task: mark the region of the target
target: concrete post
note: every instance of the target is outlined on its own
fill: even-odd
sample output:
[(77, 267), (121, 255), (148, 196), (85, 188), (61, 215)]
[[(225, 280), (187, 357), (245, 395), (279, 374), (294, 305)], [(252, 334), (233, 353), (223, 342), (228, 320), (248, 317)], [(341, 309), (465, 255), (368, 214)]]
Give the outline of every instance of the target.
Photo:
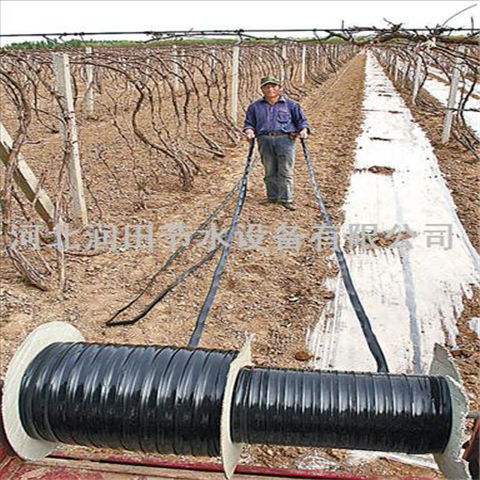
[[(85, 112), (87, 116), (93, 115), (94, 111), (94, 67), (90, 64), (86, 64), (86, 86), (87, 86), (85, 98)], [(85, 50), (86, 53), (90, 58), (93, 52), (92, 47), (86, 47)]]
[[(78, 139), (73, 101), (69, 61), (67, 53), (53, 53), (53, 58), (57, 89), (60, 94), (65, 98), (65, 107), (66, 111), (62, 110), (63, 119), (60, 124), (60, 130), (65, 143), (69, 140), (71, 153), (68, 168), (69, 180), (73, 204), (73, 211), (76, 218), (80, 220), (83, 226), (88, 225), (87, 211), (84, 194), (79, 149)], [(69, 135), (67, 135), (65, 128), (69, 129)]]
[(301, 67), (301, 82), (303, 86), (305, 83), (305, 73), (306, 53), (306, 45), (302, 45)]
[(456, 98), (458, 89), (461, 70), (460, 63), (461, 55), (464, 51), (464, 47), (462, 46), (458, 48), (453, 69), (451, 80), (447, 105), (445, 112), (441, 141), (443, 144), (447, 143), (450, 137), (452, 122), (453, 118), (454, 110), (456, 106)]
[(414, 76), (412, 94), (412, 100), (415, 104), (419, 89), (420, 81), (421, 66), (422, 62), (420, 54), (417, 54), (416, 66)]
[(233, 47), (232, 64), (232, 88), (231, 111), (231, 118), (234, 123), (236, 123), (237, 119), (238, 95), (239, 79), (239, 61), (240, 47), (236, 45)]

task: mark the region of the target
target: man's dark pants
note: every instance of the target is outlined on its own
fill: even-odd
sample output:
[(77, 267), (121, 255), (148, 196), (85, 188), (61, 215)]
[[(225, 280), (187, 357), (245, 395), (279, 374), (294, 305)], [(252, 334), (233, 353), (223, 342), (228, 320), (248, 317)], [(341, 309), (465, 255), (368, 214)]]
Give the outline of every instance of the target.
[(278, 200), (284, 202), (289, 202), (293, 201), (294, 185), (295, 144), (295, 137), (287, 135), (275, 136), (260, 135), (257, 140), (263, 166), (265, 170), (265, 174), (264, 179), (267, 192), (267, 197), (271, 200)]

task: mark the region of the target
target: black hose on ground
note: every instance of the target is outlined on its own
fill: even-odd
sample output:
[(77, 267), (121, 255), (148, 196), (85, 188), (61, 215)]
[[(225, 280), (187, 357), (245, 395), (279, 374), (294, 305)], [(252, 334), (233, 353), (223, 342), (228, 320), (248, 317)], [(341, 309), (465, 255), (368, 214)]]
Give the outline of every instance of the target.
[(369, 319), (364, 309), (354, 285), (343, 251), (336, 240), (335, 233), (331, 219), (326, 209), (317, 183), (314, 174), (312, 165), (309, 159), (307, 144), (305, 139), (301, 139), (301, 142), (305, 160), (314, 191), (315, 196), (321, 212), (329, 228), (329, 233), (346, 290), (353, 308), (358, 319), (369, 349), (373, 356), (376, 362), (378, 372), (387, 372), (389, 371), (386, 359), (384, 354), (373, 330)]
[[(153, 284), (160, 274), (167, 270), (180, 255), (186, 250), (193, 240), (198, 239), (204, 230), (225, 207), (241, 184), (239, 180), (234, 186), (224, 197), (219, 205), (213, 213), (198, 226), (191, 236), (188, 244), (183, 244), (177, 248), (162, 266), (162, 267), (153, 274), (144, 288), (137, 296), (124, 306), (119, 309), (105, 324), (105, 326), (127, 325), (135, 323), (149, 313), (149, 312), (172, 288), (166, 288), (138, 314), (131, 318), (120, 320), (115, 319), (122, 314), (135, 305), (138, 300), (144, 295)], [(189, 270), (187, 275), (181, 274), (178, 278), (179, 282), (174, 281), (171, 285), (180, 283), (190, 272)]]
[(249, 148), (245, 166), (241, 181), (239, 194), (232, 217), (231, 223), (226, 235), (225, 245), (223, 245), (221, 255), (214, 272), (212, 280), (207, 294), (196, 321), (195, 327), (189, 341), (188, 346), (194, 348), (198, 346), (205, 324), (205, 322), (218, 289), (221, 276), (223, 272), (233, 239), (239, 217), (243, 207), (247, 193), (248, 177), (251, 167), (255, 142), (252, 138), (249, 143)]

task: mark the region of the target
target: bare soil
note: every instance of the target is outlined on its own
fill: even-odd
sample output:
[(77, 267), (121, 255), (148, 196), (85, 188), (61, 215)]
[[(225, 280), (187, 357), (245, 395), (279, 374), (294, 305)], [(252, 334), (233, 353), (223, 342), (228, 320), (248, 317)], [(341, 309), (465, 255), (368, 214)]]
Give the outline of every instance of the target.
[(433, 103), (438, 110), (434, 114), (411, 102), (411, 93), (405, 89), (400, 89), (403, 98), (412, 112), (414, 119), (426, 133), (433, 147), (441, 171), (457, 207), (457, 214), (468, 235), (473, 246), (480, 252), (480, 162), (474, 156), (467, 147), (452, 135), (449, 141), (445, 144), (441, 144), (441, 136), (443, 128), (443, 107), (435, 98), (422, 89), (419, 95), (419, 100), (425, 99), (429, 103)]
[[(476, 160), (474, 156), (459, 140), (452, 136), (446, 145), (441, 143), (441, 137), (443, 126), (443, 108), (440, 103), (427, 92), (423, 90), (419, 93), (419, 99), (435, 105), (438, 113), (432, 113), (411, 102), (411, 93), (406, 89), (399, 89), (400, 93), (412, 112), (414, 119), (426, 133), (432, 145), (441, 171), (455, 203), (457, 214), (473, 246), (480, 253), (480, 161)], [(451, 352), (459, 370), (470, 401), (470, 410), (480, 410), (480, 340), (468, 325), (471, 319), (475, 317), (480, 317), (480, 288), (474, 287), (472, 297), (463, 296), (463, 311), (461, 316), (457, 321), (459, 332), (456, 340), (458, 345)]]
[(395, 172), (395, 169), (391, 167), (385, 166), (372, 166), (367, 169), (355, 169), (358, 171), (369, 171), (367, 172), (378, 174), (390, 176)]
[[(261, 225), (265, 233), (265, 248), (248, 250), (234, 243), (200, 345), (207, 348), (240, 349), (247, 333), (253, 333), (253, 360), (256, 365), (290, 368), (304, 368), (309, 354), (305, 349), (305, 335), (308, 327), (315, 324), (320, 311), (332, 294), (323, 287), (324, 279), (337, 273), (337, 265), (328, 259), (330, 248), (318, 248), (313, 238), (314, 228), (323, 222), (314, 198), (307, 170), (297, 145), (296, 194), (297, 211), (291, 212), (278, 205), (259, 205), (264, 196), (262, 165), (257, 161), (250, 176), (248, 196), (240, 221), (241, 226)], [(209, 285), (215, 262), (211, 262), (184, 281), (136, 325), (106, 328), (104, 324), (114, 312), (141, 291), (150, 275), (158, 269), (169, 256), (168, 245), (159, 239), (159, 245), (150, 251), (129, 249), (92, 256), (68, 256), (66, 292), (42, 292), (24, 282), (3, 253), (0, 257), (0, 373), (4, 374), (8, 362), (18, 346), (33, 328), (48, 321), (61, 319), (73, 323), (85, 336), (87, 341), (137, 344), (186, 345)], [(301, 103), (312, 126), (313, 134), (309, 140), (311, 159), (328, 210), (334, 222), (340, 224), (343, 220), (341, 208), (352, 171), (357, 138), (360, 133), (365, 58), (359, 55), (321, 86), (311, 88)], [(153, 189), (143, 208), (131, 207), (107, 182), (110, 173), (100, 165), (94, 166), (96, 183), (105, 186), (101, 201), (115, 209), (117, 200), (125, 206), (124, 214), (115, 219), (124, 223), (153, 222), (158, 233), (167, 225), (181, 224), (191, 232), (211, 212), (239, 178), (243, 169), (247, 149), (246, 144), (227, 149), (226, 158), (207, 157), (192, 190), (183, 192), (172, 177), (162, 182), (162, 189)], [(346, 465), (344, 451), (282, 447), (250, 446), (245, 451), (241, 462), (274, 466), (294, 466), (320, 455), (325, 459), (319, 467), (351, 473), (374, 474), (380, 477), (402, 475), (443, 478), (432, 470), (408, 466), (388, 459), (380, 459), (365, 465)], [(453, 193), (461, 219), (474, 243), (475, 217), (478, 207), (473, 188), (478, 187), (479, 175), (478, 165), (458, 160), (467, 152), (449, 147), (440, 148), (438, 157)], [(478, 342), (468, 334), (466, 323), (471, 315), (479, 315), (479, 292), (474, 298), (465, 302), (465, 310), (460, 323), (459, 347), (473, 354), (456, 358), (470, 394), (479, 398), (478, 373), (480, 358)], [(201, 258), (207, 249), (198, 244), (186, 252), (149, 290), (148, 298), (152, 298), (177, 275)], [(118, 148), (118, 140), (100, 121), (91, 127), (93, 142), (101, 143), (106, 151), (113, 151), (118, 165), (128, 160), (128, 153)], [(286, 227), (292, 227), (304, 237), (300, 245), (284, 245), (280, 248), (275, 234)], [(425, 119), (414, 110), (419, 122), (426, 122), (428, 135), (435, 143), (438, 119)], [(135, 195), (134, 186), (122, 185), (124, 195)], [(218, 228), (226, 228), (229, 219), (225, 215), (223, 225), (219, 221)], [(68, 447), (67, 450), (88, 451), (80, 447)], [(39, 154), (33, 162), (43, 161)]]

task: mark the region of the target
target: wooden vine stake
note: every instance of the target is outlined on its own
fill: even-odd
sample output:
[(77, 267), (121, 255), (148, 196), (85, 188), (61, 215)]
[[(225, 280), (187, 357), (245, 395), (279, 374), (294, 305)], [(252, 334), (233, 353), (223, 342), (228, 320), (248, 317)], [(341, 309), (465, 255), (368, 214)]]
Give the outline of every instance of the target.
[[(37, 212), (50, 228), (53, 229), (55, 221), (55, 208), (53, 203), (41, 186), (39, 181), (21, 154), (19, 153), (17, 167), (13, 175), (15, 181), (26, 197), (31, 202), (35, 202), (34, 207)], [(12, 151), (13, 141), (9, 134), (1, 122), (0, 125), (0, 158), (6, 167), (8, 167), (11, 151)]]

